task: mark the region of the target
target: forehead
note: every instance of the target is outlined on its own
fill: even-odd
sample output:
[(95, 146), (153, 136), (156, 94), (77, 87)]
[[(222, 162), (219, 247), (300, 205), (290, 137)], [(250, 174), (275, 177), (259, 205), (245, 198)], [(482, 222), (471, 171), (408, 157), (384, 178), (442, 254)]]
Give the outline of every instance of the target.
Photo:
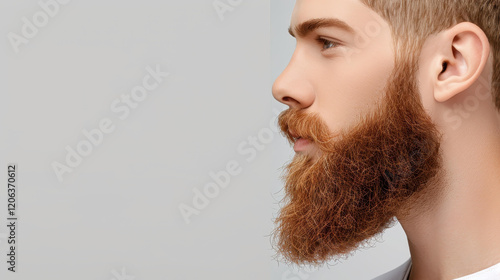
[(354, 30), (363, 32), (368, 28), (372, 28), (373, 24), (376, 24), (380, 27), (388, 28), (387, 22), (381, 18), (378, 14), (362, 3), (358, 0), (297, 0), (292, 14), (290, 27), (293, 28), (306, 21), (316, 18), (332, 18), (340, 20), (346, 23), (354, 29)]

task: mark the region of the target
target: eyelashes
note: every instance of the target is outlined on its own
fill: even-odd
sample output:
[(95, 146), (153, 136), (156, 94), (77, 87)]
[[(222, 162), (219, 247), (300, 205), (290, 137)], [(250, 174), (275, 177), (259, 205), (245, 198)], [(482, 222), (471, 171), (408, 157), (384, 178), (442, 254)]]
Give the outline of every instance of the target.
[(322, 52), (327, 51), (331, 49), (333, 49), (339, 46), (341, 44), (334, 41), (325, 39), (326, 38), (324, 38), (319, 37), (315, 39), (322, 48), (321, 50)]

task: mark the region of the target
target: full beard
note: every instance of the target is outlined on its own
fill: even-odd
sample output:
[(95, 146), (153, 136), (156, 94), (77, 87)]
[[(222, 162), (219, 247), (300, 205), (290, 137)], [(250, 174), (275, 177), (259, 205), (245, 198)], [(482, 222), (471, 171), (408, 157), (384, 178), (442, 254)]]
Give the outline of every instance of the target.
[(355, 126), (348, 130), (333, 135), (317, 115), (308, 113), (301, 109), (290, 109), (282, 113), (279, 118), (280, 128), (290, 142), (294, 141), (290, 131), (310, 140), (320, 151), (318, 158), (305, 154), (297, 154), (286, 167), (284, 177), (285, 187), (284, 205), (275, 221), (276, 227), (273, 233), (273, 240), (278, 252), (289, 262), (297, 264), (319, 265), (330, 260), (345, 257), (369, 239), (379, 234), (394, 222), (394, 217), (405, 217), (413, 207), (432, 196), (434, 182), (439, 180), (441, 171), (440, 134), (421, 104), (416, 84), (415, 71), (406, 64), (400, 64), (387, 84), (381, 102)]

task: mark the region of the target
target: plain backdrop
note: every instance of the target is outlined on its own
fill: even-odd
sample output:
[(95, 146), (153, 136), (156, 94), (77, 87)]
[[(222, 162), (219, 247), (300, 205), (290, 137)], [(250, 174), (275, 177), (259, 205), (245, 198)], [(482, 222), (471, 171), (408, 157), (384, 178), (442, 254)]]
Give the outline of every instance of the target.
[[(0, 4), (0, 34), (5, 37), (0, 43), (0, 129), (0, 231), (0, 279), (119, 280), (173, 279), (178, 280), (215, 279), (369, 279), (402, 263), (408, 256), (404, 235), (399, 227), (388, 230), (376, 248), (361, 251), (343, 263), (299, 274), (295, 268), (276, 262), (270, 236), (282, 196), (281, 167), (293, 157), (293, 150), (276, 129), (276, 115), (286, 107), (272, 99), (271, 84), (286, 65), (293, 51), (294, 42), (287, 32), (293, 1), (196, 0), (192, 1), (128, 0), (58, 0), (2, 0)], [(7, 220), (7, 165), (17, 163), (16, 240), (16, 273), (8, 272), (7, 255), (9, 251)], [(54, 167), (65, 165), (67, 171), (58, 177)], [(96, 136), (103, 123), (109, 129), (100, 137)]]

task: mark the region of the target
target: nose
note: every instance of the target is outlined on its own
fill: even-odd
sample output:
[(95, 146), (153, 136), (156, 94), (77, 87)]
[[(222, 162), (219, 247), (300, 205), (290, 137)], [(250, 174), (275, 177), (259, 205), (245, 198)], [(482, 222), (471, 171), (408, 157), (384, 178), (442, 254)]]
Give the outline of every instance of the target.
[(311, 106), (314, 102), (315, 97), (312, 84), (309, 80), (306, 72), (293, 58), (285, 69), (275, 81), (272, 87), (272, 92), (275, 99), (291, 108), (298, 108), (303, 109)]

